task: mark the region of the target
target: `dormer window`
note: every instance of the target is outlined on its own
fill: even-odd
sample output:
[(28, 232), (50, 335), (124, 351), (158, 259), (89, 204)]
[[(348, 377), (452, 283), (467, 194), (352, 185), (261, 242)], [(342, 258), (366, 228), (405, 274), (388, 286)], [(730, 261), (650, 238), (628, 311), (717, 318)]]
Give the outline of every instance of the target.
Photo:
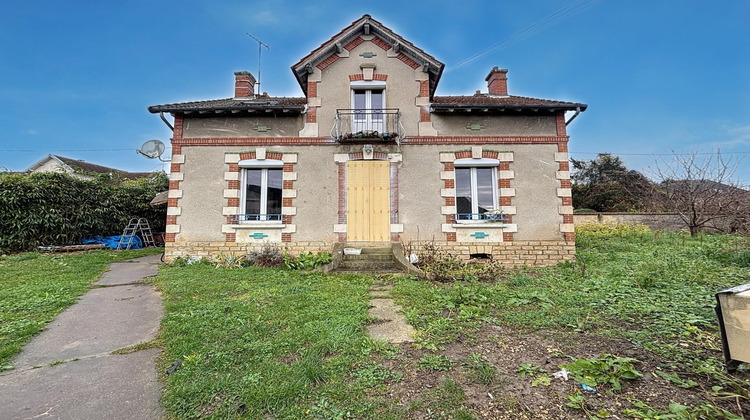
[(383, 112), (386, 106), (385, 99), (385, 84), (381, 82), (352, 82), (351, 100), (353, 112), (352, 131), (370, 134), (375, 132), (380, 133), (385, 132), (385, 128)]

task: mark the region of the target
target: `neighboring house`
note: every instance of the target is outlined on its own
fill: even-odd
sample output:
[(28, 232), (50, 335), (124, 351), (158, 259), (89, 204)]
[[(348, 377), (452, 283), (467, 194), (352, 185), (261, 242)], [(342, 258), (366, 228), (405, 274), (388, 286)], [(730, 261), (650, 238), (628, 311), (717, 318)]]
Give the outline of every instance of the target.
[(103, 174), (110, 174), (118, 176), (125, 179), (134, 179), (151, 177), (155, 173), (147, 172), (129, 172), (104, 166), (94, 164), (80, 160), (73, 159), (57, 155), (50, 154), (27, 169), (26, 173), (43, 172), (52, 172), (67, 173), (78, 178), (90, 180), (94, 175)]
[(149, 112), (174, 115), (166, 245), (166, 258), (249, 251), (273, 243), (293, 254), (310, 251), (331, 251), (335, 243), (401, 242), (413, 245), (429, 242), (459, 257), (490, 256), (509, 265), (547, 265), (574, 258), (575, 251), (565, 112), (586, 110), (584, 104), (511, 96), (507, 92), (507, 70), (493, 68), (486, 77), (488, 92), (465, 96), (435, 96), (435, 92), (445, 65), (366, 14), (291, 66), (304, 97), (274, 97), (254, 92), (255, 80), (249, 72), (236, 72), (234, 98), (150, 106)]

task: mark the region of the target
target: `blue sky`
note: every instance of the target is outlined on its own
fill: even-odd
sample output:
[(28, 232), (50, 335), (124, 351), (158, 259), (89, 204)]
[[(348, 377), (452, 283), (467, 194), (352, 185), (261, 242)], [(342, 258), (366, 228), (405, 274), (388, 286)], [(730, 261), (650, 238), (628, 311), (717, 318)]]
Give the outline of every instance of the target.
[[(255, 1), (107, 2), (42, 0), (4, 4), (0, 25), (0, 169), (24, 170), (49, 152), (132, 171), (160, 169), (159, 162), (147, 160), (133, 151), (152, 137), (168, 142), (170, 132), (157, 116), (147, 112), (146, 106), (190, 100), (225, 98), (233, 95), (233, 71), (258, 69), (258, 45), (244, 33), (251, 33), (272, 47), (262, 55), (262, 90), (274, 96), (302, 96), (289, 66), (366, 12), (447, 65), (436, 94), (471, 94), (476, 90), (487, 91), (484, 78), (493, 66), (508, 68), (510, 94), (587, 103), (590, 107), (569, 126), (571, 156), (590, 160), (603, 151), (619, 154), (630, 168), (647, 171), (658, 153), (712, 152), (718, 147), (730, 157), (745, 158), (736, 174), (746, 185), (750, 181), (750, 37), (747, 31), (750, 1), (565, 0), (493, 1), (371, 2), (367, 7), (347, 1), (319, 1), (308, 4), (290, 1)], [(541, 30), (525, 32), (526, 37), (513, 36), (567, 6), (571, 15)], [(510, 37), (514, 40), (460, 67), (454, 66)]]

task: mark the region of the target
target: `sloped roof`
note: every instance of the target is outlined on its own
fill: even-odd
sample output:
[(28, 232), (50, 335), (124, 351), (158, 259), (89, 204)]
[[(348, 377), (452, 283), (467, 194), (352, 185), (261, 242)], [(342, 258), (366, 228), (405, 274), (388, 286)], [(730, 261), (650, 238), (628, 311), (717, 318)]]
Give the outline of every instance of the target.
[(235, 99), (231, 98), (223, 99), (186, 102), (151, 106), (147, 109), (152, 113), (165, 112), (179, 112), (187, 114), (195, 112), (199, 113), (234, 112), (273, 111), (291, 113), (297, 114), (303, 111), (307, 101), (305, 97), (279, 97), (257, 96), (251, 99)]
[(129, 172), (118, 169), (95, 164), (81, 160), (74, 159), (58, 155), (50, 154), (27, 169), (27, 172), (30, 172), (41, 166), (46, 162), (51, 159), (58, 161), (64, 167), (71, 172), (76, 172), (76, 170), (86, 173), (96, 173), (100, 174), (115, 173), (126, 179), (135, 179), (151, 177), (156, 173), (152, 172)]
[(434, 93), (444, 68), (444, 64), (422, 50), (367, 14), (365, 14), (318, 47), (291, 67), (294, 74), (303, 90), (307, 96), (307, 76), (312, 72), (312, 68), (332, 55), (341, 52), (342, 47), (361, 35), (375, 35), (384, 41), (392, 48), (396, 48), (396, 52), (402, 53), (419, 65), (427, 68), (430, 75), (430, 98)]
[(534, 98), (519, 96), (499, 96), (484, 94), (477, 94), (469, 96), (434, 96), (430, 110), (434, 112), (448, 111), (481, 109), (494, 110), (533, 110), (567, 111), (578, 110), (583, 111), (587, 108), (587, 104)]

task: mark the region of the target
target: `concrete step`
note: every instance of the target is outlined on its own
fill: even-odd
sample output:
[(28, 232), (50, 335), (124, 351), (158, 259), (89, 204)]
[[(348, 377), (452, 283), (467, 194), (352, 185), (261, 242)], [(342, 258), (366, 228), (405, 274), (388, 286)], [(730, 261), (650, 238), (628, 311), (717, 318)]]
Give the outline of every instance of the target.
[(394, 262), (390, 261), (376, 261), (358, 260), (356, 261), (342, 261), (339, 267), (341, 269), (349, 269), (360, 270), (377, 271), (381, 270), (398, 269)]
[(392, 261), (393, 257), (391, 253), (365, 253), (358, 255), (344, 255), (343, 258), (344, 261), (360, 261), (364, 260), (371, 261)]

